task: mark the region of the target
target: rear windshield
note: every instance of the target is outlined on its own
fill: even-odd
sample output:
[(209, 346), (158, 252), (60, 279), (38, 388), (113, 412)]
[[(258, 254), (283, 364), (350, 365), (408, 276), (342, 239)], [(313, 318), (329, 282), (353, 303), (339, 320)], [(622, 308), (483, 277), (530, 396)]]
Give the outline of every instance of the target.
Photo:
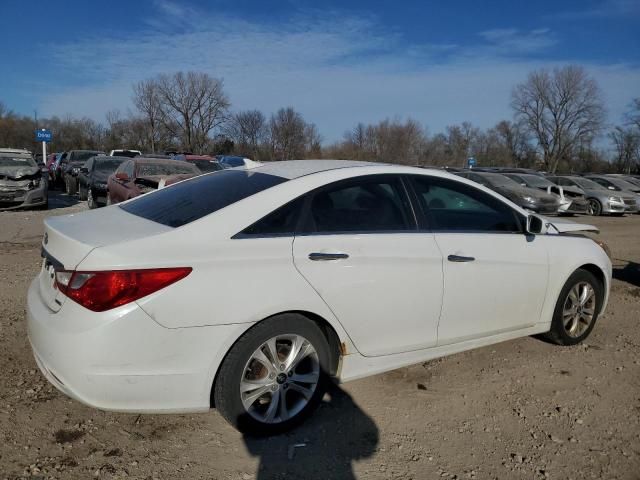
[(78, 162), (85, 161), (92, 157), (100, 154), (104, 154), (104, 152), (94, 151), (73, 151), (69, 157), (69, 161), (74, 162)]
[(181, 182), (148, 195), (144, 195), (119, 207), (129, 213), (172, 227), (179, 227), (210, 214), (238, 201), (286, 181), (287, 179), (282, 177), (250, 171), (240, 170), (224, 170), (218, 172), (193, 178), (185, 182)]
[(522, 175), (522, 177), (528, 185), (533, 185), (531, 186), (542, 188), (546, 188), (549, 186), (554, 186), (554, 184), (545, 178), (540, 176), (531, 174)]
[(162, 175), (187, 174), (194, 173), (200, 173), (195, 167), (187, 163), (166, 163), (142, 163), (138, 164), (137, 175), (138, 177)]
[(201, 172), (206, 173), (217, 171), (224, 169), (217, 161), (209, 160), (204, 160), (198, 159), (196, 160), (188, 160), (188, 162), (194, 164)]
[(103, 160), (101, 156), (100, 160), (96, 160), (95, 166), (95, 170), (109, 172), (114, 172), (124, 160), (120, 159), (121, 158), (116, 159), (112, 159), (109, 157), (105, 157), (107, 158)]

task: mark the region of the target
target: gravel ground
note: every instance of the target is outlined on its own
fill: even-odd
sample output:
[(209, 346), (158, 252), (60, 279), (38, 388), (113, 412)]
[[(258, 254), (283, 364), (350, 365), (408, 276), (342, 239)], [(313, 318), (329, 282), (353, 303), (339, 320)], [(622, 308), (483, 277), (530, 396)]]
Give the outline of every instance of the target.
[(214, 412), (198, 415), (136, 415), (107, 413), (88, 408), (64, 396), (47, 383), (36, 367), (27, 340), (24, 310), (27, 286), (39, 269), (43, 217), (82, 211), (85, 206), (61, 194), (53, 194), (49, 212), (0, 212), (0, 431), (0, 478), (100, 478), (185, 479), (356, 478), (545, 479), (640, 479), (640, 215), (622, 218), (586, 218), (581, 220), (598, 225), (614, 256), (614, 280), (609, 307), (585, 345), (561, 348), (534, 338), (525, 338), (453, 356), (343, 385), (331, 393), (318, 411), (304, 426), (289, 434), (270, 439), (250, 440), (233, 430)]

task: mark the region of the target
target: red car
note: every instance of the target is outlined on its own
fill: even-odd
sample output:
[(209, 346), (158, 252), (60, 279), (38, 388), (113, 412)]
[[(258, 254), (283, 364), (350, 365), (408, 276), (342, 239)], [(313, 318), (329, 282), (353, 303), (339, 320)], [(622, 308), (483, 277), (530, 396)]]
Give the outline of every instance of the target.
[(211, 156), (207, 155), (179, 154), (173, 157), (175, 159), (184, 161), (195, 164), (202, 173), (208, 173), (216, 171), (223, 170), (225, 167), (220, 164), (217, 159)]
[(107, 180), (107, 204), (114, 204), (130, 199), (176, 182), (202, 174), (200, 170), (193, 164), (183, 161), (152, 158), (135, 157), (122, 163), (114, 173)]

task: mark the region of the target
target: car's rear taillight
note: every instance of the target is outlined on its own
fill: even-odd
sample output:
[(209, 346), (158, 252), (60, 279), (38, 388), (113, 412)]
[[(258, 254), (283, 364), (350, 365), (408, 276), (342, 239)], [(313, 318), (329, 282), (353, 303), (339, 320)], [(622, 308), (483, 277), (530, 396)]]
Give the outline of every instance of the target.
[(134, 301), (151, 294), (186, 277), (192, 271), (192, 267), (178, 267), (174, 268), (81, 272), (61, 270), (56, 271), (56, 286), (60, 291), (71, 299), (88, 309), (97, 312), (105, 311)]

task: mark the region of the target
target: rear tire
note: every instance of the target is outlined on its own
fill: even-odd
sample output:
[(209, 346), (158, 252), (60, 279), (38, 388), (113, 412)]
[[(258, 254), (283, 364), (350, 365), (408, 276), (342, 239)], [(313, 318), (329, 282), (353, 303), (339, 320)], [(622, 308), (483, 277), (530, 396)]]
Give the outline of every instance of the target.
[[(298, 314), (290, 313), (275, 316), (261, 322), (250, 329), (236, 342), (227, 354), (218, 372), (212, 394), (215, 407), (226, 420), (241, 432), (257, 436), (268, 436), (289, 430), (301, 422), (315, 410), (327, 389), (330, 367), (330, 353), (327, 340), (319, 326), (308, 318)], [(276, 352), (274, 360), (271, 352)]]
[(561, 291), (555, 308), (550, 331), (544, 335), (549, 340), (556, 344), (565, 346), (578, 344), (587, 338), (593, 329), (601, 309), (604, 298), (604, 287), (601, 283), (591, 272), (579, 268), (568, 279)]

